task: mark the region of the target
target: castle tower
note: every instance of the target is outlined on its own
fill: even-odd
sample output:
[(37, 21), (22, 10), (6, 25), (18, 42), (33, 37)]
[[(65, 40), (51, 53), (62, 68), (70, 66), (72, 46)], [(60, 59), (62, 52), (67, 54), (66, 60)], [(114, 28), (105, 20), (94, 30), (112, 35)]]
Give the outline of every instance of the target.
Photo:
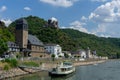
[(58, 20), (56, 18), (52, 17), (52, 18), (48, 20), (48, 26), (58, 28)]
[(15, 35), (15, 39), (17, 45), (18, 44), (21, 49), (27, 48), (28, 38), (28, 25), (27, 21), (23, 18), (22, 18), (16, 21)]

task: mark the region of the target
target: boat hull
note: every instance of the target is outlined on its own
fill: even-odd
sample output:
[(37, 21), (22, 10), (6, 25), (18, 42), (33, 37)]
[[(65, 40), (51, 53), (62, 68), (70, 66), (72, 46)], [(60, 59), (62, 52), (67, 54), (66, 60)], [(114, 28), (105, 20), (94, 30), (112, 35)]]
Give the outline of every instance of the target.
[(61, 73), (53, 72), (49, 72), (49, 76), (56, 77), (67, 76), (71, 74), (74, 74), (75, 72), (75, 68), (73, 71), (66, 73)]
[(51, 74), (49, 71), (49, 76), (54, 77), (62, 77), (72, 75), (76, 72), (74, 70), (74, 72), (67, 74)]

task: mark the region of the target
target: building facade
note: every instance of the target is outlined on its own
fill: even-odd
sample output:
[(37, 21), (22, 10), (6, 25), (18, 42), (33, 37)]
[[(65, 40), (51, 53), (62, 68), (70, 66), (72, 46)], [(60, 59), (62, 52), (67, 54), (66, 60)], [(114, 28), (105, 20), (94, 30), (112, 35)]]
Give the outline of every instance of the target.
[(7, 43), (8, 47), (8, 52), (11, 52), (9, 53), (14, 52), (19, 52), (20, 51), (19, 47), (16, 43), (8, 41)]
[(74, 52), (72, 52), (72, 55), (75, 57), (83, 58), (87, 58), (87, 55), (85, 50), (80, 50), (82, 49), (78, 50)]
[(15, 41), (18, 46), (19, 46), (20, 50), (20, 52), (21, 52), (23, 56), (28, 57), (28, 56), (31, 57), (29, 56), (34, 57), (45, 57), (46, 54), (45, 53), (44, 47), (42, 42), (35, 36), (31, 35), (28, 34), (28, 25), (27, 21), (23, 18), (20, 19), (16, 21), (15, 36)]
[(46, 56), (45, 52), (44, 45), (37, 37), (32, 35), (28, 35), (28, 45), (27, 46), (30, 51), (31, 49), (31, 53), (30, 56), (35, 57), (45, 57)]
[(60, 45), (56, 44), (46, 44), (45, 46), (45, 50), (50, 54), (55, 54), (55, 57), (58, 58), (60, 54), (61, 56), (62, 52), (62, 49)]

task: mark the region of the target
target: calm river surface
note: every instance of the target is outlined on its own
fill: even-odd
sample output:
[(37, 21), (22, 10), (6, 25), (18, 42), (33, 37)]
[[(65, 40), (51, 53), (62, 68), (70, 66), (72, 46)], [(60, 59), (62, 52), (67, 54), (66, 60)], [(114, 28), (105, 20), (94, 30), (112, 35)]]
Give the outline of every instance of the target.
[(37, 73), (29, 75), (25, 75), (27, 76), (11, 79), (8, 80), (120, 80), (120, 60), (111, 60), (113, 61), (108, 61), (104, 63), (100, 64), (89, 65), (87, 66), (82, 66), (76, 67), (76, 73), (72, 75), (70, 75), (66, 77), (56, 78), (52, 78), (48, 76), (47, 72)]

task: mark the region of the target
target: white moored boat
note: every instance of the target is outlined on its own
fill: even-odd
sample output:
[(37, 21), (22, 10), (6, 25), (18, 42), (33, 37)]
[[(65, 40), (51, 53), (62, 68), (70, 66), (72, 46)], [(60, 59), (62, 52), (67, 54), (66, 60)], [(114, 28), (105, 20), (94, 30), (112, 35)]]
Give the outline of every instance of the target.
[(71, 62), (65, 62), (61, 64), (57, 66), (57, 67), (52, 69), (49, 73), (50, 76), (56, 76), (54, 77), (59, 76), (64, 76), (72, 73), (75, 72), (75, 68), (72, 64)]

